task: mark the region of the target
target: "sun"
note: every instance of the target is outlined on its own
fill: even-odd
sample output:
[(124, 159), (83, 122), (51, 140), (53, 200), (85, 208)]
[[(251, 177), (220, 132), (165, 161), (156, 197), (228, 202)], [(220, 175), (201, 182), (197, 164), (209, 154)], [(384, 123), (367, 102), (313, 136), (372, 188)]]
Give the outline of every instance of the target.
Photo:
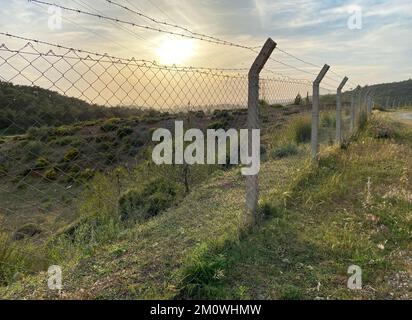
[(161, 42), (160, 46), (156, 50), (156, 54), (161, 64), (171, 65), (176, 64), (176, 65), (185, 63), (194, 53), (195, 49), (193, 41), (189, 39), (178, 39), (180, 40), (172, 39), (166, 39)]

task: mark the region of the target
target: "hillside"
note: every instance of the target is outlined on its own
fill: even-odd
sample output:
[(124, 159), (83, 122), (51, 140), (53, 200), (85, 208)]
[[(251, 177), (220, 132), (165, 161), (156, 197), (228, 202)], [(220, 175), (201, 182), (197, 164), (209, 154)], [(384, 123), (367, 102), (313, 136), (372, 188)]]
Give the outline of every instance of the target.
[(83, 121), (95, 120), (104, 118), (119, 117), (125, 117), (139, 114), (139, 111), (128, 108), (108, 108), (103, 106), (91, 105), (82, 100), (65, 96), (53, 91), (37, 87), (17, 85), (10, 83), (0, 81), (0, 133), (8, 135), (12, 134), (23, 133), (28, 129), (32, 127), (51, 126), (58, 126)]
[[(244, 180), (239, 173), (239, 168), (215, 171), (199, 186), (164, 212), (142, 223), (121, 226), (113, 225), (111, 219), (101, 219), (115, 212), (109, 203), (97, 208), (99, 194), (109, 199), (113, 196), (108, 180), (94, 181), (94, 196), (85, 203), (95, 214), (82, 222), (82, 230), (88, 230), (87, 235), (78, 228), (73, 238), (61, 238), (50, 247), (49, 259), (63, 268), (64, 288), (60, 295), (47, 289), (45, 273), (29, 276), (0, 289), (0, 296), (4, 298), (123, 299), (220, 298), (251, 299), (406, 299), (410, 298), (411, 260), (412, 205), (411, 184), (412, 129), (409, 124), (402, 125), (391, 117), (392, 113), (375, 113), (373, 121), (344, 149), (333, 147), (324, 149), (318, 167), (307, 161), (308, 149), (306, 144), (300, 144), (294, 152), (277, 152), (266, 158), (261, 170), (261, 201), (260, 206), (263, 219), (258, 227), (248, 231), (242, 230), (244, 206)], [(348, 267), (354, 264), (361, 266), (363, 273), (363, 290), (351, 291), (346, 287)], [(278, 137), (286, 137), (299, 118), (290, 118), (287, 125), (265, 130), (264, 141), (280, 141)], [(267, 144), (268, 150), (278, 150), (276, 144)]]

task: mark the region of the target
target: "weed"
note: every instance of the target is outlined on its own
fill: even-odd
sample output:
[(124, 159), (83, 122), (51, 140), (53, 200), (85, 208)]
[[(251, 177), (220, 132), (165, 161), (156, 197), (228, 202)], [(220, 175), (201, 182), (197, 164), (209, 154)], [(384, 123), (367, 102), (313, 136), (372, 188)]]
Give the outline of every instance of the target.
[(272, 157), (275, 158), (282, 158), (297, 154), (298, 153), (298, 149), (296, 145), (292, 143), (288, 143), (286, 144), (281, 146), (272, 151)]
[(79, 157), (80, 153), (80, 151), (76, 148), (70, 148), (65, 154), (63, 160), (63, 161), (68, 162), (75, 160)]

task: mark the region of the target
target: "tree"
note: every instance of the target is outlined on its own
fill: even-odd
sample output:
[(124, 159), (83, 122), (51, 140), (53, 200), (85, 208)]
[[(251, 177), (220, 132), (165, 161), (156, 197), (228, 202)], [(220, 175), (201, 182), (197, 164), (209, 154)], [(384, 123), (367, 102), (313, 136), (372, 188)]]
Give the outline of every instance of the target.
[(295, 99), (294, 104), (296, 105), (300, 105), (302, 101), (302, 98), (299, 92)]

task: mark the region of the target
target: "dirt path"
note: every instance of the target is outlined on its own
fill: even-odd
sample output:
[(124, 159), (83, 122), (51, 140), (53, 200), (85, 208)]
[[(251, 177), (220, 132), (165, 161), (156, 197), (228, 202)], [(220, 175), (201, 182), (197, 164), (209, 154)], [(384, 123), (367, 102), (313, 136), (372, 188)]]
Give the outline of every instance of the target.
[(403, 112), (396, 112), (392, 114), (392, 118), (406, 124), (412, 125), (412, 111), (405, 111)]

